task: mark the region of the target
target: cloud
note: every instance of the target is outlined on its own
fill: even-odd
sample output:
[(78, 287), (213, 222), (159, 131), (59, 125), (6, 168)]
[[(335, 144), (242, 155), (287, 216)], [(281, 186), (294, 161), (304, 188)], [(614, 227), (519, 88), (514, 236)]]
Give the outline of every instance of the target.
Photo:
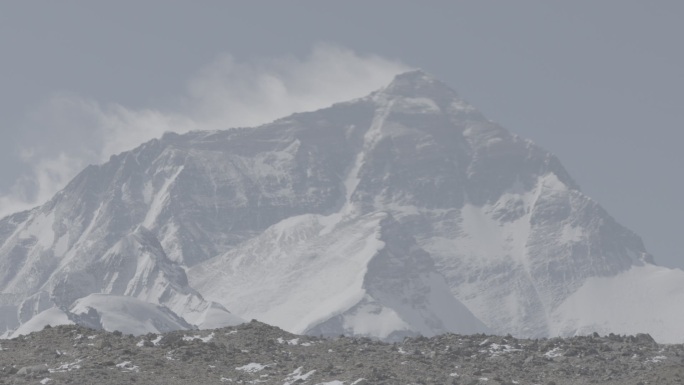
[(294, 112), (313, 110), (326, 107), (334, 103), (366, 95), (391, 81), (393, 75), (410, 69), (404, 65), (375, 56), (360, 56), (349, 50), (329, 45), (316, 46), (304, 61), (293, 57), (278, 58), (254, 63), (240, 63), (227, 54), (202, 70), (197, 78), (189, 83), (190, 102), (195, 108), (193, 114), (213, 129), (229, 121), (231, 126), (251, 126), (267, 122)]
[(21, 210), (33, 207), (46, 201), (87, 165), (103, 163), (112, 155), (131, 149), (168, 131), (182, 133), (194, 130), (210, 130), (259, 125), (293, 113), (324, 108), (334, 103), (363, 96), (389, 83), (394, 75), (409, 69), (405, 64), (375, 55), (360, 55), (351, 50), (334, 45), (322, 44), (314, 47), (306, 57), (300, 58), (293, 56), (265, 58), (248, 61), (241, 61), (227, 54), (222, 55), (199, 71), (188, 83), (187, 94), (179, 96), (175, 108), (167, 110), (128, 108), (121, 104), (103, 105), (94, 100), (71, 94), (59, 94), (46, 101), (27, 118), (27, 127), (15, 145), (20, 148), (15, 165), (26, 170), (0, 198), (0, 217)]

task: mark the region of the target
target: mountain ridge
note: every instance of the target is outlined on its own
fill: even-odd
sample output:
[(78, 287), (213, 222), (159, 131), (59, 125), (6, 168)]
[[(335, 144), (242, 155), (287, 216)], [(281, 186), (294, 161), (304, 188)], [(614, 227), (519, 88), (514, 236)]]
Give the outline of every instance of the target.
[[(382, 242), (394, 251), (390, 259), (408, 265), (424, 259), (431, 272), (414, 281), (407, 279), (403, 300), (381, 294), (368, 294), (392, 281), (392, 276), (367, 275), (374, 260), (380, 261), (384, 248), (350, 249), (347, 259), (361, 262), (344, 274), (363, 274), (367, 281), (342, 277), (355, 284), (355, 302), (336, 303), (333, 295), (316, 301), (333, 300), (328, 317), (323, 313), (320, 325), (288, 326), (297, 332), (354, 333), (386, 338), (393, 333), (473, 332), (477, 322), (494, 332), (529, 337), (547, 337), (568, 322), (556, 311), (593, 277), (617, 277), (633, 268), (653, 263), (637, 235), (617, 223), (599, 204), (584, 195), (555, 156), (493, 123), (457, 96), (456, 92), (420, 70), (398, 75), (390, 85), (369, 95), (316, 111), (295, 114), (258, 127), (165, 135), (112, 158), (104, 165), (88, 167), (44, 206), (0, 220), (0, 282), (7, 308), (16, 307), (17, 320), (3, 324), (9, 330), (60, 301), (66, 304), (91, 292), (131, 295), (154, 304), (165, 305), (181, 316), (201, 320), (203, 309), (249, 311), (250, 300), (273, 310), (283, 303), (305, 303), (306, 289), (296, 298), (277, 297), (277, 291), (231, 287), (242, 302), (233, 300), (221, 280), (204, 282), (216, 272), (229, 272), (239, 279), (241, 272), (230, 269), (242, 258), (238, 251), (260, 246), (265, 254), (281, 252), (279, 241), (290, 225), (299, 230), (300, 243), (325, 250), (325, 231), (332, 231), (348, 244)], [(365, 318), (389, 313), (388, 328), (367, 333), (369, 323), (348, 312), (356, 304), (366, 308)], [(289, 265), (295, 275), (309, 267), (312, 251), (290, 245)], [(450, 309), (461, 309), (447, 317), (424, 293), (449, 297)], [(267, 321), (287, 328), (285, 318), (305, 315), (283, 310)], [(382, 240), (348, 225), (356, 220), (378, 230)], [(288, 278), (263, 266), (258, 270), (278, 281)], [(317, 282), (307, 290), (323, 294), (325, 282)], [(389, 217), (394, 224), (368, 219), (376, 215)], [(443, 326), (445, 318), (457, 319), (462, 325)], [(408, 254), (401, 254), (393, 244), (403, 244)], [(584, 320), (582, 330), (591, 330), (591, 320)], [(316, 258), (333, 258), (331, 249)], [(666, 338), (683, 338), (671, 329)], [(122, 239), (137, 240), (123, 248)], [(76, 287), (70, 297), (64, 285)], [(258, 297), (238, 296), (240, 290)], [(129, 271), (132, 264), (138, 265), (135, 275)], [(206, 296), (224, 306), (213, 306)], [(227, 311), (224, 317), (237, 322)], [(191, 275), (189, 286), (185, 270)]]

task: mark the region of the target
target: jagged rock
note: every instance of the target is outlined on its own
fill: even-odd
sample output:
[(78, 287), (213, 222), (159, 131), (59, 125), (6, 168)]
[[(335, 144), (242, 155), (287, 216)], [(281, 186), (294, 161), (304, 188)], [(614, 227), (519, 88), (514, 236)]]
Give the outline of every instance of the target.
[(639, 333), (634, 336), (634, 340), (639, 343), (642, 344), (646, 344), (657, 345), (656, 341), (648, 334), (646, 333)]
[(16, 374), (19, 376), (31, 377), (35, 377), (42, 374), (48, 373), (48, 369), (46, 365), (33, 365), (29, 366), (26, 366), (22, 367), (18, 370)]

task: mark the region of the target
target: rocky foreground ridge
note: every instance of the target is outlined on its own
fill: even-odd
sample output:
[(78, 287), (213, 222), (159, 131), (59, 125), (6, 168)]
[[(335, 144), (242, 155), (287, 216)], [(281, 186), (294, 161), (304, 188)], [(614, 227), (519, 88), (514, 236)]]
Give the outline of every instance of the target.
[(295, 335), (256, 321), (240, 325), (212, 330), (171, 332), (162, 335), (152, 334), (137, 336), (95, 330), (73, 325), (53, 327), (11, 340), (3, 340), (0, 346), (0, 384), (115, 384), (128, 383), (151, 384), (309, 384), (314, 385), (425, 384), (678, 384), (684, 377), (684, 344), (659, 345), (647, 334), (632, 336), (598, 335), (560, 339), (518, 339), (507, 336), (445, 334), (429, 338), (417, 337), (390, 344), (366, 338), (323, 338)]

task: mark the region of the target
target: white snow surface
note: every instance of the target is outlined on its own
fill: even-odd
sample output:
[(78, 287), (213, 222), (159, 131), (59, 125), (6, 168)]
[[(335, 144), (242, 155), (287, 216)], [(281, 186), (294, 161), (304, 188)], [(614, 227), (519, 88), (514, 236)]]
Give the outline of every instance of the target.
[(380, 307), (369, 304), (364, 304), (359, 307), (357, 311), (344, 317), (343, 327), (347, 330), (353, 330), (356, 334), (376, 336), (381, 338), (385, 338), (395, 331), (407, 330), (411, 330), (411, 326), (407, 322), (403, 320), (397, 312), (390, 308), (384, 307)]
[(283, 385), (292, 385), (292, 384), (305, 382), (315, 371), (315, 369), (305, 373), (302, 373), (304, 367), (299, 367), (288, 375)]
[(251, 373), (255, 373), (260, 371), (266, 368), (266, 366), (258, 363), (251, 363), (238, 367), (236, 367), (236, 370), (245, 371), (243, 372)]
[[(190, 284), (210, 300), (218, 302), (247, 319), (257, 319), (295, 333), (315, 332), (316, 327), (336, 317), (341, 317), (336, 334), (342, 332), (386, 338), (394, 332), (408, 331), (431, 335), (441, 332), (474, 332), (487, 330), (450, 293), (442, 277), (434, 272), (418, 276), (412, 281), (400, 282), (391, 289), (374, 289), (376, 280), (381, 282), (382, 271), (369, 272), (369, 264), (374, 263), (403, 264), (411, 261), (394, 260), (393, 251), (386, 250), (386, 241), (393, 241), (392, 234), (383, 234), (387, 213), (374, 213), (351, 219), (333, 215), (340, 220), (331, 231), (320, 231), (331, 226), (330, 218), (311, 214), (290, 218), (273, 226), (257, 237), (221, 256), (194, 267), (188, 273)], [(420, 296), (427, 292), (425, 299), (414, 303), (416, 296)], [(325, 329), (321, 331), (332, 334), (332, 330)]]
[[(171, 175), (165, 179), (161, 187), (155, 194), (151, 201), (149, 209), (143, 222), (143, 226), (150, 228), (154, 226), (165, 205), (168, 201), (170, 197), (169, 192), (170, 187), (185, 167), (181, 166), (177, 170), (173, 170)], [(148, 186), (146, 184), (144, 192), (145, 196), (145, 201), (149, 200)]]
[(295, 333), (303, 333), (310, 327), (336, 314), (346, 311), (361, 300), (364, 296), (363, 281), (368, 262), (384, 245), (379, 239), (379, 222), (384, 218), (385, 214), (374, 214), (343, 223), (332, 233), (320, 235), (325, 219), (317, 215), (306, 215), (290, 218), (273, 226), (257, 237), (223, 255), (190, 269), (188, 273), (190, 284), (198, 290), (208, 299), (220, 303), (246, 319), (255, 319), (278, 326)]
[[(684, 271), (651, 265), (636, 266), (614, 277), (597, 277), (588, 279), (584, 285), (563, 302), (552, 315), (554, 326), (553, 333), (559, 335), (582, 335), (596, 331), (602, 334), (614, 333), (631, 335), (647, 332), (659, 343), (684, 343), (684, 308), (682, 300), (684, 296)], [(635, 311), (635, 309), (644, 309), (644, 311)]]
[(174, 330), (182, 330), (191, 328), (189, 324), (169, 310), (160, 306), (145, 302), (132, 297), (101, 294), (92, 294), (76, 301), (69, 310), (75, 315), (88, 316), (95, 312), (97, 320), (104, 329), (112, 331), (117, 330), (125, 334), (141, 335), (149, 333), (161, 333)]
[(29, 321), (22, 324), (7, 337), (10, 338), (14, 338), (21, 335), (25, 335), (42, 330), (48, 325), (53, 326), (73, 324), (75, 323), (70, 320), (65, 312), (56, 307), (53, 307), (45, 310), (30, 319)]
[(210, 341), (214, 338), (214, 334), (213, 332), (203, 337), (200, 335), (187, 335), (183, 336), (183, 341), (188, 341), (199, 340), (205, 343), (209, 342)]

